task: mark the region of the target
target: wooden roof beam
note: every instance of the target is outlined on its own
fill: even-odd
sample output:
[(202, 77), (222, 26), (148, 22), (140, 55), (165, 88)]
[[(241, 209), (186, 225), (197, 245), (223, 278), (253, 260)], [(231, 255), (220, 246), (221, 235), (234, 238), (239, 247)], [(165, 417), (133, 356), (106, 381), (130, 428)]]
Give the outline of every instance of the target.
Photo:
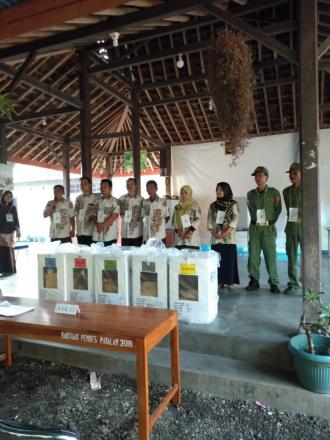
[(37, 112), (29, 113), (18, 116), (12, 117), (12, 119), (7, 121), (10, 122), (21, 122), (31, 120), (44, 118), (56, 116), (70, 113), (77, 112), (79, 111), (75, 108), (70, 106), (66, 106), (66, 107)]
[(171, 98), (166, 98), (158, 100), (156, 100), (148, 102), (142, 102), (141, 105), (142, 108), (152, 107), (156, 106), (165, 105), (178, 102), (181, 101), (188, 101), (195, 100), (201, 98), (209, 98), (210, 94), (209, 91), (203, 91), (205, 92), (201, 92), (187, 95), (178, 96)]
[[(45, 93), (58, 99), (62, 101), (79, 109), (81, 109), (83, 104), (81, 100), (73, 97), (68, 94), (61, 91), (52, 87), (37, 79), (31, 77), (27, 75), (23, 74), (21, 77), (20, 81), (33, 88), (43, 93)], [(0, 63), (0, 72), (14, 79), (17, 73), (17, 70), (11, 67), (4, 63)]]
[(111, 86), (107, 84), (103, 81), (93, 76), (89, 77), (93, 83), (103, 90), (109, 93), (118, 99), (123, 102), (128, 106), (132, 106), (132, 101), (125, 95)]
[(274, 51), (275, 53), (279, 54), (294, 64), (298, 64), (297, 63), (296, 53), (292, 50), (275, 39), (269, 36), (264, 32), (258, 28), (254, 27), (247, 23), (242, 19), (231, 14), (218, 8), (210, 3), (208, 3), (202, 7), (209, 13), (217, 17), (231, 26), (250, 36), (252, 38), (258, 41), (263, 45)]
[(318, 60), (320, 60), (323, 55), (329, 50), (330, 46), (330, 36), (328, 36), (321, 44), (318, 48)]
[(7, 90), (9, 92), (7, 93), (12, 93), (19, 83), (22, 77), (30, 66), (34, 59), (36, 54), (36, 51), (31, 51), (26, 58), (24, 62), (18, 70)]

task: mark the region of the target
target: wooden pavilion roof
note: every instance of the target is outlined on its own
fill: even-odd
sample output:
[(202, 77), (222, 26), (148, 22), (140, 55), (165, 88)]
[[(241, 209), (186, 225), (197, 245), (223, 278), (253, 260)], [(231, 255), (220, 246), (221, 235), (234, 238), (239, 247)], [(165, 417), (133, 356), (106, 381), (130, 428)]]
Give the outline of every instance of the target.
[[(106, 158), (111, 157), (112, 171), (122, 170), (122, 152), (131, 149), (132, 110), (131, 89), (139, 90), (141, 109), (141, 148), (148, 149), (148, 165), (151, 170), (159, 167), (159, 151), (175, 145), (209, 142), (222, 139), (215, 112), (210, 103), (206, 74), (208, 51), (213, 37), (218, 29), (229, 28), (239, 29), (246, 35), (252, 50), (257, 81), (255, 87), (255, 110), (253, 135), (266, 135), (294, 131), (299, 129), (297, 73), (297, 0), (225, 0), (209, 1), (187, 0), (79, 1), (80, 8), (60, 10), (61, 5), (78, 1), (53, 0), (53, 15), (45, 7), (46, 1), (32, 0), (0, 11), (0, 92), (10, 92), (19, 102), (13, 121), (7, 121), (7, 145), (9, 160), (26, 163), (59, 167), (63, 166), (63, 144), (69, 144), (70, 168), (75, 169), (80, 166), (80, 112), (79, 53), (86, 50), (90, 55), (90, 74), (92, 145), (92, 168), (95, 173), (105, 173)], [(319, 23), (320, 127), (324, 128), (330, 125), (330, 36), (330, 0), (320, 0), (319, 5)], [(119, 32), (119, 47), (114, 47), (110, 33)], [(176, 63), (179, 54), (183, 55), (184, 67), (179, 70)], [(37, 6), (29, 9), (30, 19), (26, 19), (28, 3)]]

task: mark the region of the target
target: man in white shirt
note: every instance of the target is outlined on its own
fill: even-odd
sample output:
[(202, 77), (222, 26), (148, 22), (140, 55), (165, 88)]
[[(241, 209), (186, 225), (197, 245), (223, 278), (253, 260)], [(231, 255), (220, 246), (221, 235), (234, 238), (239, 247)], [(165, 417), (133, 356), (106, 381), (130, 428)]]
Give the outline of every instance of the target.
[(77, 239), (79, 244), (87, 245), (90, 246), (92, 242), (93, 227), (93, 223), (91, 222), (91, 218), (93, 214), (94, 204), (96, 200), (96, 195), (92, 193), (92, 186), (91, 179), (84, 176), (80, 178), (80, 186), (83, 193), (76, 198), (75, 207), (77, 230)]
[(144, 211), (145, 215), (144, 220), (144, 241), (146, 241), (150, 238), (154, 238), (162, 240), (165, 245), (166, 231), (166, 224), (170, 217), (166, 199), (160, 198), (157, 194), (158, 187), (157, 182), (153, 180), (149, 180), (146, 185), (146, 189), (149, 196), (144, 202)]
[(93, 234), (93, 242), (103, 242), (105, 246), (108, 246), (117, 243), (118, 237), (118, 227), (119, 205), (118, 199), (114, 198), (112, 195), (112, 181), (109, 179), (102, 179), (100, 185), (100, 189), (102, 196), (95, 201), (94, 208), (94, 214), (92, 217), (92, 221), (94, 225)]
[(138, 195), (137, 194), (137, 184), (135, 178), (129, 178), (126, 182), (127, 193), (119, 198), (120, 208), (120, 213), (122, 220), (122, 225), (121, 229), (122, 237), (122, 246), (141, 246), (143, 241), (143, 219), (144, 215), (143, 208), (144, 198)]
[(46, 206), (43, 213), (44, 218), (50, 217), (50, 237), (51, 241), (55, 241), (59, 240), (63, 243), (71, 242), (71, 237), (74, 237), (75, 233), (75, 216), (72, 202), (68, 199), (64, 199), (64, 187), (61, 185), (56, 185), (53, 187), (54, 195), (54, 199), (47, 202)]

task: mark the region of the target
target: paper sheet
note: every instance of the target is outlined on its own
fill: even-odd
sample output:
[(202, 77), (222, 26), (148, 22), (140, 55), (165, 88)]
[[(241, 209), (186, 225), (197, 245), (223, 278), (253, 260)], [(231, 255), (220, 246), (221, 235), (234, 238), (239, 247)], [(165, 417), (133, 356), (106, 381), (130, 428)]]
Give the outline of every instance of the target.
[(4, 302), (0, 302), (0, 316), (12, 317), (20, 315), (33, 310), (35, 308), (31, 307), (22, 306), (14, 305), (11, 304), (7, 301), (2, 301)]

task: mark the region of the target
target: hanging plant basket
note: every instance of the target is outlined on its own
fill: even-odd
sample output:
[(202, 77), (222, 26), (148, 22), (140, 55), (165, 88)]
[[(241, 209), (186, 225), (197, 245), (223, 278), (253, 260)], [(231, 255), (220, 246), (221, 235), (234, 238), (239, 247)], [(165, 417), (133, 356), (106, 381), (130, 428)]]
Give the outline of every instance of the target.
[(13, 98), (7, 93), (0, 93), (0, 116), (10, 119), (12, 118), (12, 115), (18, 105), (17, 100)]
[(215, 104), (219, 125), (225, 148), (226, 153), (231, 153), (235, 160), (242, 154), (248, 143), (249, 134), (253, 125), (254, 102), (253, 97), (254, 73), (253, 73), (251, 52), (242, 35), (229, 31), (223, 31), (218, 33), (212, 44), (208, 66), (208, 75), (210, 95)]

